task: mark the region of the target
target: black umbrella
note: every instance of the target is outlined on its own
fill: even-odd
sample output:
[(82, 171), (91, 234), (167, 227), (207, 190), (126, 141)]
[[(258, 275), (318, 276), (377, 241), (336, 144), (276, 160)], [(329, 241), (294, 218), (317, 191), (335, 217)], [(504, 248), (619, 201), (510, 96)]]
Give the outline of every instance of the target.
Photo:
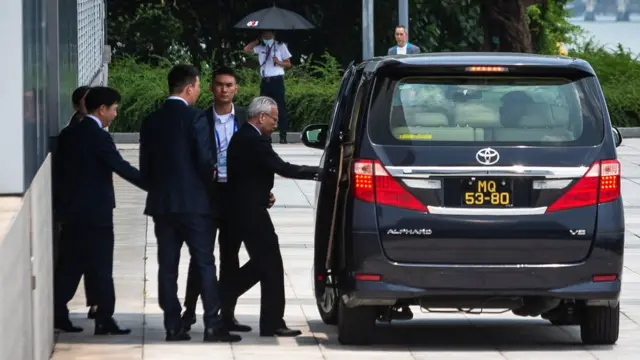
[(274, 6), (254, 12), (246, 16), (235, 25), (234, 28), (244, 29), (267, 30), (302, 30), (313, 29), (314, 27), (310, 22), (300, 15), (294, 12)]

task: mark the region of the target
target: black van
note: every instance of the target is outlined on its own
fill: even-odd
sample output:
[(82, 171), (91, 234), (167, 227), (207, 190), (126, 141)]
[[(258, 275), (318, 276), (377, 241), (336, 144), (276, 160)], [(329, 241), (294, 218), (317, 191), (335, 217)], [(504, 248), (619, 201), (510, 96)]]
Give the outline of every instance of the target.
[(376, 58), (346, 69), (328, 125), (310, 125), (301, 134), (304, 145), (324, 150), (320, 163), (323, 170), (316, 191), (314, 290), (323, 321), (338, 325), (339, 341), (344, 344), (371, 343), (376, 322), (412, 318), (409, 305), (416, 305), (429, 312), (450, 309), (474, 314), (505, 309), (521, 316), (542, 317), (557, 325), (580, 325), (584, 344), (614, 344), (618, 338), (625, 227), (616, 147), (623, 141), (619, 133), (611, 124), (603, 94), (592, 67), (583, 60), (564, 57), (495, 53), (444, 53)]

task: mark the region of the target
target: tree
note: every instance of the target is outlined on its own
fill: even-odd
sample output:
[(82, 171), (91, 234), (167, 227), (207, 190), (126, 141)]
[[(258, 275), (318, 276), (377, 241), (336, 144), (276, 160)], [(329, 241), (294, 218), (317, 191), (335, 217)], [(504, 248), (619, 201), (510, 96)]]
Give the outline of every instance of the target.
[(481, 0), (480, 8), (482, 21), (484, 30), (484, 49), (490, 51), (531, 53), (533, 50), (531, 35), (528, 24), (528, 19), (525, 8), (524, 0)]

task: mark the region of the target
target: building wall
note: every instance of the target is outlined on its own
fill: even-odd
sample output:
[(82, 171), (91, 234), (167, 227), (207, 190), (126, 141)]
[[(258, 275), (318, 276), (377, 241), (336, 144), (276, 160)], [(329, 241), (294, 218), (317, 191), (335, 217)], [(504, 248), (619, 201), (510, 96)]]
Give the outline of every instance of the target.
[(53, 320), (53, 297), (51, 221), (50, 160), (51, 156), (48, 156), (35, 177), (28, 191), (21, 197), (0, 198), (0, 360), (46, 360), (50, 358), (54, 343)]
[(71, 93), (79, 85), (106, 84), (107, 65), (103, 59), (104, 37), (104, 0), (3, 0), (0, 15), (0, 47), (6, 56), (0, 56), (0, 76), (3, 88), (0, 104), (2, 115), (0, 122), (0, 219), (0, 360), (45, 360), (50, 358), (54, 343), (53, 320), (53, 254), (55, 246), (52, 236), (51, 171), (51, 150), (60, 131), (68, 122), (72, 113)]

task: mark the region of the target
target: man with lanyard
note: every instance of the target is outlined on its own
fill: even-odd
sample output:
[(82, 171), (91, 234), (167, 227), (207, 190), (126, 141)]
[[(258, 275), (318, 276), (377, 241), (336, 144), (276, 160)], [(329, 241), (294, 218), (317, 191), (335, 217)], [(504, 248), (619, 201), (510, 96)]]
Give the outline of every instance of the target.
[(402, 55), (417, 54), (421, 52), (420, 48), (417, 46), (408, 42), (408, 35), (406, 29), (403, 25), (398, 25), (395, 30), (395, 38), (398, 45), (391, 47), (388, 51), (388, 55)]
[(285, 102), (285, 86), (284, 79), (285, 69), (291, 68), (292, 64), (290, 60), (291, 55), (285, 43), (275, 42), (275, 34), (271, 31), (264, 31), (261, 35), (261, 40), (255, 40), (250, 43), (244, 48), (244, 52), (248, 54), (257, 54), (260, 66), (260, 74), (262, 79), (260, 87), (260, 95), (271, 97), (277, 102), (279, 114), (278, 126), (280, 135), (280, 144), (287, 144), (288, 119)]
[[(247, 120), (246, 108), (234, 107), (233, 100), (238, 88), (236, 75), (232, 68), (222, 67), (213, 72), (210, 88), (213, 94), (214, 102), (213, 106), (207, 109), (206, 113), (214, 142), (211, 146), (214, 157), (217, 161), (217, 177), (211, 192), (211, 207), (213, 212), (214, 232), (214, 243), (216, 230), (219, 230), (220, 260), (220, 278), (222, 305), (222, 313), (226, 329), (230, 331), (250, 332), (252, 328), (238, 323), (234, 315), (235, 301), (231, 304), (224, 301), (226, 283), (233, 280), (233, 276), (240, 266), (238, 256), (241, 243), (228, 228), (228, 221), (225, 217), (227, 210), (227, 148), (233, 135)], [(196, 320), (195, 310), (200, 291), (201, 281), (196, 263), (192, 260), (189, 265), (185, 302), (185, 311), (183, 315), (183, 325), (185, 331), (189, 331)]]

